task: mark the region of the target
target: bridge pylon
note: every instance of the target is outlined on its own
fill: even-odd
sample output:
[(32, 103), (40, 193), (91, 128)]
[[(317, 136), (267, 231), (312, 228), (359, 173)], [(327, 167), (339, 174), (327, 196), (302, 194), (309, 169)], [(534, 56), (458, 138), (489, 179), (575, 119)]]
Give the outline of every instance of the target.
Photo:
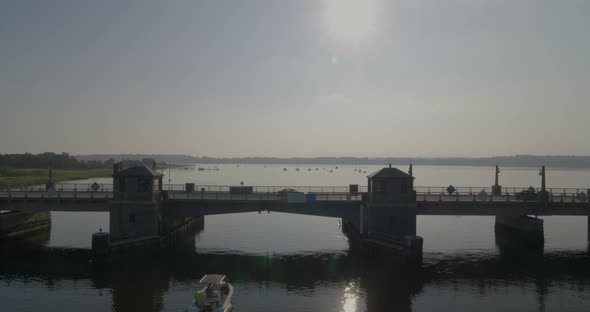
[(152, 169), (142, 166), (133, 167), (123, 170), (120, 163), (114, 165), (113, 178), (113, 201), (109, 203), (110, 209), (110, 215), (111, 241), (135, 239), (142, 237), (159, 236), (160, 209), (162, 182), (162, 174)]
[(399, 256), (406, 262), (421, 263), (423, 239), (416, 235), (416, 221), (417, 217), (416, 194), (413, 188), (414, 177), (390, 165), (368, 176), (368, 235), (363, 241), (364, 248), (376, 249), (395, 256)]
[(116, 163), (113, 169), (113, 200), (109, 202), (110, 218), (110, 233), (104, 233), (100, 232), (93, 235), (93, 252), (95, 256), (106, 257), (143, 253), (171, 245), (181, 231), (191, 229), (197, 220), (202, 224), (203, 217), (176, 217), (172, 216), (167, 206), (167, 193), (162, 190), (162, 182), (163, 174), (152, 168), (144, 166), (139, 166), (123, 169), (121, 163)]

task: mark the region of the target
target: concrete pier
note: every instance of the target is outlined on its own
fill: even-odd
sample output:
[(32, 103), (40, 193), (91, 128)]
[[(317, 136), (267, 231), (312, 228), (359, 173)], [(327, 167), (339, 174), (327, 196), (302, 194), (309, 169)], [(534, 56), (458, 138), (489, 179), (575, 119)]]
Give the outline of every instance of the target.
[(169, 229), (164, 233), (160, 234), (160, 249), (172, 248), (193, 242), (194, 242), (194, 237), (196, 234), (204, 229), (204, 216), (199, 217), (195, 217), (176, 219), (175, 226)]
[(0, 214), (0, 240), (8, 238), (12, 238), (24, 236), (35, 233), (36, 232), (50, 229), (51, 225), (50, 212), (30, 213), (12, 211), (14, 212), (9, 212)]
[(168, 205), (162, 199), (167, 197), (166, 191), (162, 191), (162, 174), (146, 167), (135, 167), (123, 170), (119, 164), (115, 164), (113, 178), (113, 200), (109, 204), (111, 233), (105, 233), (99, 232), (92, 235), (92, 250), (95, 260), (102, 262), (116, 260), (136, 255), (143, 255), (159, 251), (164, 248), (168, 248), (194, 235), (196, 229), (202, 229), (204, 216), (188, 217), (173, 216)]
[(353, 222), (347, 219), (341, 219), (341, 229), (343, 234), (348, 238), (349, 246), (351, 250), (361, 250), (361, 241), (363, 238), (362, 233), (357, 225)]
[(348, 239), (351, 250), (354, 250), (375, 259), (381, 259), (392, 263), (405, 264), (412, 266), (422, 264), (422, 254), (423, 240), (421, 237), (413, 235), (389, 237), (380, 237), (377, 235), (373, 235), (369, 238), (362, 236), (360, 231), (355, 223), (346, 219), (342, 219), (342, 231)]
[(364, 251), (373, 256), (391, 258), (409, 264), (421, 264), (422, 260), (423, 239), (416, 235), (416, 216), (417, 210), (416, 195), (413, 189), (413, 176), (390, 166), (372, 174), (368, 178), (369, 203), (367, 207), (368, 217), (368, 236), (362, 239), (361, 244)]
[(170, 228), (158, 235), (148, 236), (142, 236), (128, 239), (112, 240), (110, 233), (100, 232), (93, 234), (92, 239), (92, 254), (95, 261), (100, 262), (110, 262), (157, 253), (169, 248), (173, 248), (182, 245), (186, 242), (193, 242), (194, 235), (204, 227), (204, 217), (192, 217), (188, 218), (179, 219), (174, 223), (176, 227)]
[(544, 239), (543, 220), (537, 218), (526, 216), (509, 216), (497, 215), (495, 223), (495, 232), (496, 242), (501, 245), (516, 247), (520, 246), (525, 247), (542, 248), (544, 244)]
[(159, 236), (159, 204), (156, 202), (130, 202), (113, 202), (110, 206), (110, 212), (109, 216), (111, 235), (111, 241), (125, 240), (142, 237), (155, 236)]
[(416, 236), (406, 236), (404, 237), (399, 237), (393, 240), (381, 239), (369, 239), (363, 240), (362, 251), (366, 254), (372, 257), (387, 259), (395, 263), (399, 263), (409, 265), (422, 265), (423, 241), (422, 237)]
[[(22, 231), (10, 232), (0, 239), (0, 253), (3, 259), (16, 258), (28, 254), (37, 252), (42, 249), (50, 241), (51, 223), (48, 216), (37, 215), (32, 218), (42, 222), (40, 227), (38, 222), (35, 226), (30, 226), (33, 224), (27, 224), (27, 231)], [(2, 223), (6, 224), (6, 220)], [(23, 224), (20, 224), (22, 229)]]

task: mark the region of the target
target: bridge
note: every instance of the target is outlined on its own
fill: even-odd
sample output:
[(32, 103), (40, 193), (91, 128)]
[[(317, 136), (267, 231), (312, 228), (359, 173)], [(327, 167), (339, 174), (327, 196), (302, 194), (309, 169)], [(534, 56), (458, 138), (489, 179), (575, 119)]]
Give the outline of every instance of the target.
[[(358, 192), (351, 193), (349, 186), (252, 186), (252, 192), (242, 193), (229, 191), (235, 186), (225, 185), (195, 185), (196, 191), (186, 189), (186, 184), (166, 185), (166, 200), (179, 214), (187, 216), (261, 211), (281, 207), (288, 207), (318, 209), (320, 215), (323, 207), (332, 207), (343, 210), (352, 205), (359, 207), (367, 193), (366, 187), (360, 187)], [(527, 214), (542, 216), (590, 216), (590, 197), (579, 196), (586, 191), (582, 188), (548, 188), (549, 198), (542, 203), (535, 199), (520, 198), (518, 194), (529, 190), (524, 187), (505, 187), (500, 195), (480, 196), (481, 191), (491, 191), (489, 187), (457, 187), (453, 195), (446, 192), (447, 187), (433, 186), (418, 186), (413, 189), (416, 195), (417, 215), (493, 216), (509, 211), (523, 211)], [(83, 183), (56, 183), (54, 192), (48, 192), (44, 186), (10, 186), (0, 191), (0, 210), (9, 211), (36, 212), (63, 211), (110, 212), (109, 203), (114, 199), (113, 184), (100, 184), (98, 190), (92, 191), (91, 184)], [(312, 194), (314, 199), (301, 202), (290, 202), (284, 190), (301, 193), (308, 199)], [(329, 216), (344, 217), (338, 214)]]
[[(521, 233), (528, 240), (543, 242), (542, 220), (527, 216), (587, 216), (590, 222), (590, 202), (587, 195), (588, 188), (545, 188), (545, 169), (542, 168), (542, 188), (537, 190), (523, 187), (502, 187), (498, 185), (498, 170), (496, 170), (496, 183), (490, 187), (454, 187), (415, 186), (411, 168), (408, 173), (391, 167), (383, 169), (369, 176), (367, 186), (248, 186), (176, 184), (162, 185), (162, 174), (147, 167), (137, 167), (124, 170), (117, 163), (112, 184), (57, 184), (34, 186), (8, 186), (0, 192), (0, 220), (15, 212), (26, 213), (44, 213), (52, 211), (97, 211), (110, 213), (111, 231), (109, 240), (113, 242), (158, 237), (180, 227), (191, 220), (208, 215), (267, 211), (339, 218), (344, 220), (354, 236), (373, 247), (419, 251), (421, 256), (421, 238), (416, 235), (416, 215), (496, 216), (496, 224)], [(4, 222), (0, 224), (0, 234), (8, 228)], [(590, 227), (587, 235), (590, 241)]]

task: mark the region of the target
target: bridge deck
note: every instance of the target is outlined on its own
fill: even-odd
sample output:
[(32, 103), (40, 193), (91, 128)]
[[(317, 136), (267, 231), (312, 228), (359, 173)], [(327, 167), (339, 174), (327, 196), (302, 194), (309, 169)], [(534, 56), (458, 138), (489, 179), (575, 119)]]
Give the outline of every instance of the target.
[[(587, 200), (583, 202), (573, 193), (565, 194), (551, 194), (547, 203), (538, 203), (534, 200), (524, 200), (513, 194), (483, 197), (468, 193), (455, 195), (418, 193), (416, 197), (417, 207), (417, 213), (423, 215), (493, 215), (516, 212), (520, 213), (544, 215), (590, 215), (590, 204)], [(343, 192), (314, 192), (315, 198), (314, 202), (294, 203), (288, 203), (286, 196), (275, 192), (257, 192), (246, 194), (239, 194), (227, 192), (200, 192), (168, 191), (168, 201), (175, 206), (181, 207), (184, 212), (192, 215), (197, 211), (202, 211), (211, 214), (221, 211), (225, 213), (239, 212), (263, 210), (276, 210), (272, 207), (278, 207), (287, 212), (289, 206), (310, 209), (314, 207), (327, 207), (334, 208), (338, 206), (347, 207), (355, 206), (357, 210), (362, 201), (362, 195)], [(112, 191), (85, 191), (66, 190), (50, 193), (40, 190), (5, 190), (0, 192), (0, 210), (39, 211), (109, 211), (108, 204), (113, 198)], [(194, 207), (195, 212), (189, 212), (190, 207)]]

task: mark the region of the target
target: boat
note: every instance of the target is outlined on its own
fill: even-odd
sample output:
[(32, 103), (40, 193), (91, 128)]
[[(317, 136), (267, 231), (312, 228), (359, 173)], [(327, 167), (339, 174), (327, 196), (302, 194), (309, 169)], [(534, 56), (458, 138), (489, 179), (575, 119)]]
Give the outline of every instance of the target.
[(199, 286), (192, 304), (186, 308), (185, 312), (228, 312), (234, 310), (231, 301), (233, 293), (233, 286), (226, 281), (226, 276), (218, 274), (205, 274), (199, 282)]
[(205, 168), (204, 167), (200, 167), (199, 166), (198, 171), (206, 171), (204, 170), (216, 171), (221, 170), (217, 167), (212, 167), (214, 168), (209, 167)]

